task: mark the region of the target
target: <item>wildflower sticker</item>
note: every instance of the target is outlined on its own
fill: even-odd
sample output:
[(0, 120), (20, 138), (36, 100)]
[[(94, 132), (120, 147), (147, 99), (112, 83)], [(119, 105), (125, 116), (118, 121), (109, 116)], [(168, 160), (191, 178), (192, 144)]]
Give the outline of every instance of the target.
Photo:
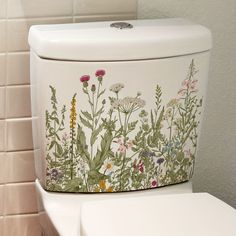
[[(126, 92), (125, 84), (117, 83), (105, 89), (103, 83), (106, 78), (106, 71), (102, 69), (95, 71), (95, 79), (87, 75), (80, 76), (80, 81), (82, 89), (68, 98), (71, 107), (62, 106), (57, 99), (56, 87), (49, 86), (51, 93), (51, 108), (46, 111), (46, 137), (47, 141), (46, 150), (47, 173), (46, 178), (46, 189), (51, 191), (74, 192), (110, 192), (138, 190), (158, 187), (183, 182), (188, 180), (192, 177), (197, 144), (197, 131), (202, 103), (202, 98), (197, 97), (198, 87), (198, 81), (195, 77), (197, 70), (192, 59), (187, 76), (180, 85), (180, 89), (176, 92), (176, 96), (164, 105), (162, 101), (162, 88), (157, 84), (155, 90), (155, 102), (152, 109), (145, 109), (146, 103), (141, 91), (137, 91), (135, 96), (120, 96)], [(78, 109), (77, 93), (87, 98), (87, 110)], [(65, 121), (69, 117), (69, 123), (68, 128)]]

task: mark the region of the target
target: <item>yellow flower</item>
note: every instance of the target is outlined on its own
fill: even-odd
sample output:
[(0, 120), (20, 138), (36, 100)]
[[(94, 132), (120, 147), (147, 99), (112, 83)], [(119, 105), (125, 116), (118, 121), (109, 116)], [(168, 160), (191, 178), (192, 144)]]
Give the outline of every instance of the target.
[(113, 188), (111, 187), (110, 187), (106, 189), (106, 192), (113, 192)]
[(112, 164), (110, 163), (109, 162), (106, 166), (106, 169), (111, 169), (112, 168)]
[(100, 180), (99, 182), (99, 186), (101, 190), (105, 190), (106, 188), (105, 180)]
[(72, 99), (71, 103), (71, 107), (70, 112), (71, 110), (70, 117), (70, 128), (73, 129), (75, 128), (76, 122), (76, 115), (77, 117), (76, 108), (76, 97), (75, 99), (76, 94), (75, 94)]

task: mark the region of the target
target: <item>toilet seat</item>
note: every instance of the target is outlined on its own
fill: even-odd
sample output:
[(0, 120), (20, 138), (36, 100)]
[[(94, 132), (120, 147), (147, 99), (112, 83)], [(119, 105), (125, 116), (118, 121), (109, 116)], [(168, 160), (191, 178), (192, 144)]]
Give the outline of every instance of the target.
[(110, 200), (95, 202), (88, 202), (83, 204), (81, 214), (81, 236), (155, 236), (159, 235), (172, 236), (223, 236), (236, 236), (236, 210), (231, 207), (222, 201), (206, 193), (188, 193), (186, 194), (179, 194), (143, 197), (138, 198), (120, 199)]
[(36, 179), (35, 183), (38, 197), (43, 209), (47, 214), (50, 220), (60, 236), (78, 236), (80, 231), (80, 225), (81, 207), (84, 202), (93, 201), (106, 201), (110, 199), (117, 199), (126, 198), (124, 199), (133, 198), (139, 198), (145, 196), (153, 196), (167, 194), (174, 194), (179, 193), (179, 194), (192, 192), (192, 185), (191, 181), (175, 185), (154, 189), (143, 191), (106, 194), (98, 193), (100, 194), (78, 194), (64, 193), (48, 192), (43, 189), (38, 179)]

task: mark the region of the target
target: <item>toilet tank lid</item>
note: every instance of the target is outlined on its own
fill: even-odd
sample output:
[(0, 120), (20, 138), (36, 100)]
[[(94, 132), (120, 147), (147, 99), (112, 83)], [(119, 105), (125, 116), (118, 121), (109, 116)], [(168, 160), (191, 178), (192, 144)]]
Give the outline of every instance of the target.
[(168, 18), (170, 19), (147, 20), (132, 20), (126, 21), (134, 27), (119, 29), (121, 28), (111, 27), (112, 21), (87, 23), (47, 25), (36, 25), (31, 27), (29, 33), (29, 42), (31, 49), (40, 57), (49, 59), (64, 60), (89, 61), (103, 61), (136, 60), (162, 58), (186, 55), (190, 54), (203, 52), (211, 49), (212, 44), (210, 31), (206, 28), (200, 25), (191, 22), (185, 19), (177, 18)]

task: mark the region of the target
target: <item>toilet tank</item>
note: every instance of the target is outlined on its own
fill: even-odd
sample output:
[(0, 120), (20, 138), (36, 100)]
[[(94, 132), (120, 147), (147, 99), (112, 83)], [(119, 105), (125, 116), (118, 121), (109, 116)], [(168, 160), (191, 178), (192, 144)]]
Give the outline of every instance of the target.
[(49, 191), (66, 192), (116, 192), (148, 189), (180, 183), (187, 181), (192, 177), (200, 132), (207, 85), (209, 54), (211, 47), (211, 34), (208, 29), (184, 19), (162, 19), (158, 20), (137, 20), (119, 23), (109, 22), (32, 26), (28, 37), (31, 48), (31, 88), (33, 135), (35, 154), (36, 174), (45, 190)]

